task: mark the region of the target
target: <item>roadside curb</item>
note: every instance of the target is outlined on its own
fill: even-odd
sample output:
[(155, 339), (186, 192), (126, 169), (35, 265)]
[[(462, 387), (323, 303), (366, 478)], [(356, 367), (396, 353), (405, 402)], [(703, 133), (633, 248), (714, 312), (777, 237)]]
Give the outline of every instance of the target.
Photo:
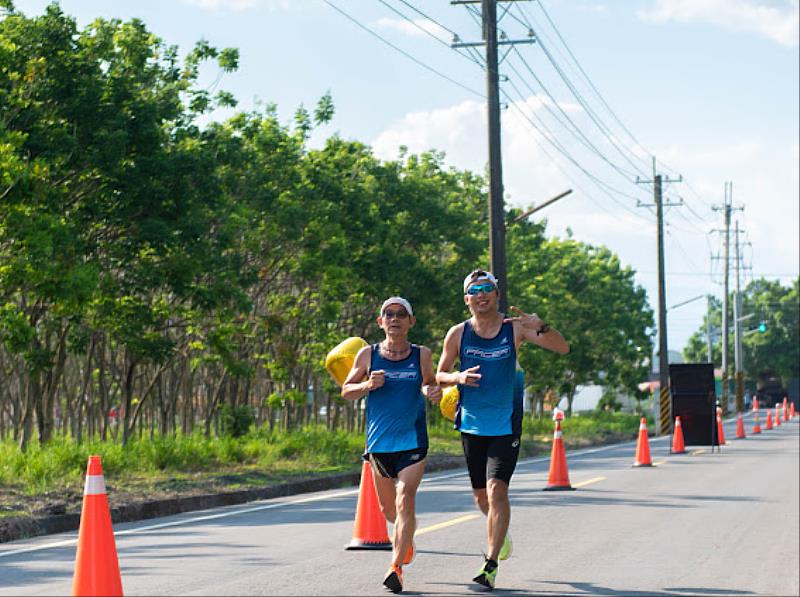
[[(235, 505), (260, 500), (347, 487), (359, 486), (361, 475), (360, 469), (356, 471), (283, 483), (252, 489), (155, 500), (146, 500), (110, 509), (113, 524), (131, 522), (224, 506)], [(31, 537), (79, 530), (80, 512), (37, 517), (25, 516), (12, 518), (0, 522), (0, 544)], [(463, 467), (463, 456), (435, 456), (430, 458), (425, 471), (433, 472)]]

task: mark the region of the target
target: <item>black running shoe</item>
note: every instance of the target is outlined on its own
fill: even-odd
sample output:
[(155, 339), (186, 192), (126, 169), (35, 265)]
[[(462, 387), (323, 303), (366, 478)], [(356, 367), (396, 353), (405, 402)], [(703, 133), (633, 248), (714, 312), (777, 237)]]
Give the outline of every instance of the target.
[(392, 564), (383, 581), (383, 583), (386, 588), (394, 593), (398, 593), (402, 592), (403, 586), (403, 575), (401, 567), (394, 564)]
[(487, 558), (484, 563), (477, 576), (473, 578), (473, 581), (491, 590), (494, 590), (498, 566), (496, 561)]

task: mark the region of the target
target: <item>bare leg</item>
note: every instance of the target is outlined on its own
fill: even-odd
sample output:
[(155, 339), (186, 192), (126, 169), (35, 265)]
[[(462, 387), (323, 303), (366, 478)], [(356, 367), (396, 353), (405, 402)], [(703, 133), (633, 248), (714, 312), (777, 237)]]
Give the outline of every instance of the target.
[(397, 495), (396, 497), (395, 479), (384, 477), (373, 467), (373, 475), (374, 485), (382, 513), (388, 522), (394, 523), (396, 518), (396, 507)]
[(393, 532), (393, 564), (402, 565), (406, 553), (411, 545), (416, 528), (415, 504), (417, 491), (423, 475), (425, 466), (425, 460), (407, 467), (398, 473), (398, 478), (396, 504), (396, 519)]
[(508, 530), (511, 515), (508, 494), (508, 484), (498, 479), (489, 479), (487, 485), (488, 503), (487, 526), (487, 537), (488, 541), (487, 558), (496, 561)]

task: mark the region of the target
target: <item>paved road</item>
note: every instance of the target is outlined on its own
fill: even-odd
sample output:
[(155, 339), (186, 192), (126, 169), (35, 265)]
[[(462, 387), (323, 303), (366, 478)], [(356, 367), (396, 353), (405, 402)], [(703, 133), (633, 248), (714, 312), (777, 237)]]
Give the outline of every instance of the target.
[[(734, 421), (726, 423), (727, 444), (720, 454), (692, 447), (687, 455), (668, 455), (668, 438), (650, 439), (654, 468), (632, 468), (636, 443), (567, 453), (573, 492), (544, 492), (550, 458), (521, 461), (512, 484), (514, 556), (500, 567), (496, 594), (685, 596), (690, 595), (798, 595), (800, 591), (800, 426), (797, 419), (775, 430), (735, 441)], [(126, 595), (384, 595), (380, 582), (388, 562), (388, 552), (344, 551), (352, 532), (357, 491), (348, 488), (117, 526), (117, 544)], [(480, 589), (469, 581), (482, 561), (485, 522), (474, 510), (466, 476), (461, 471), (427, 476), (418, 498), (418, 558), (406, 571), (406, 594), (474, 595)], [(69, 595), (75, 549), (74, 533), (0, 544), (0, 595)]]

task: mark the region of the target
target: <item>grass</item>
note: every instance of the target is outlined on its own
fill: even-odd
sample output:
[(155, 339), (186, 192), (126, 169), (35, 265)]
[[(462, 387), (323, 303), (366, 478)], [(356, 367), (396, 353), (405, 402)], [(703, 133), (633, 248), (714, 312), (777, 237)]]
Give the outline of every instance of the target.
[[(44, 446), (32, 443), (24, 455), (12, 440), (0, 441), (0, 519), (33, 511), (59, 501), (66, 501), (70, 506), (80, 502), (88, 455), (100, 454), (110, 496), (145, 498), (180, 494), (225, 491), (258, 487), (304, 477), (358, 470), (364, 446), (364, 434), (328, 431), (325, 427), (307, 427), (295, 431), (270, 433), (265, 430), (251, 430), (245, 437), (208, 439), (201, 434), (130, 441), (124, 448), (119, 442), (97, 440), (79, 444), (69, 437), (59, 437)], [(567, 448), (636, 438), (640, 416), (619, 413), (595, 413), (568, 418), (562, 425)], [(552, 440), (553, 424), (551, 420), (525, 417), (523, 426), (522, 457), (544, 453)], [(429, 433), (431, 455), (461, 455), (460, 437), (448, 421), (431, 421)]]

